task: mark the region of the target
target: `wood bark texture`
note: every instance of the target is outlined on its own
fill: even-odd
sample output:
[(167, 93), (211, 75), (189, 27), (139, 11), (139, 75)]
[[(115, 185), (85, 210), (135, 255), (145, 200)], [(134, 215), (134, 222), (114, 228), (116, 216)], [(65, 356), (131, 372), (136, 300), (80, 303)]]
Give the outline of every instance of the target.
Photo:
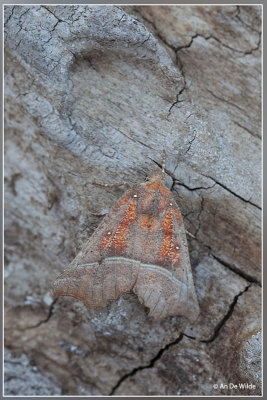
[[(256, 395), (261, 394), (261, 8), (257, 6), (33, 6), (5, 6), (5, 333), (6, 357), (5, 366), (5, 394), (80, 395)], [(51, 284), (76, 255), (107, 213), (121, 196), (125, 188), (97, 186), (92, 182), (108, 184), (125, 181), (131, 185), (142, 182), (161, 162), (162, 150), (166, 151), (166, 183), (180, 207), (186, 228), (194, 237), (188, 237), (190, 256), (200, 312), (198, 319), (191, 326), (184, 318), (169, 317), (160, 321), (153, 321), (133, 293), (124, 295), (104, 308), (89, 311), (80, 301), (62, 297), (53, 302), (50, 292)], [(240, 383), (253, 384), (256, 388), (239, 388)]]

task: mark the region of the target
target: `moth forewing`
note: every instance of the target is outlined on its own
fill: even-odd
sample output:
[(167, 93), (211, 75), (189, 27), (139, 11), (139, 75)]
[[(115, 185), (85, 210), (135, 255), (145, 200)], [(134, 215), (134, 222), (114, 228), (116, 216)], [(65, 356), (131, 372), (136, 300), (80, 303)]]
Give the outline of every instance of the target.
[(53, 297), (70, 296), (81, 300), (89, 308), (105, 307), (109, 301), (116, 300), (122, 294), (133, 291), (144, 305), (150, 309), (149, 316), (159, 320), (168, 316), (184, 316), (192, 323), (197, 318), (199, 311), (192, 275), (188, 252), (185, 230), (180, 212), (171, 192), (164, 185), (164, 176), (162, 171), (156, 170), (149, 177), (146, 183), (136, 185), (126, 191), (108, 215), (106, 215), (79, 255), (75, 258), (68, 268), (57, 278), (52, 287)]

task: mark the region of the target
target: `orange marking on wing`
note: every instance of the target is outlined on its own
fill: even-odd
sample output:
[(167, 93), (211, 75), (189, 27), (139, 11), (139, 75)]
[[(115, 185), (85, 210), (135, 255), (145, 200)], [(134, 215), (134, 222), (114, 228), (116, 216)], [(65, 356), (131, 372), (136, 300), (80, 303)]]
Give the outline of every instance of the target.
[(141, 219), (141, 228), (144, 229), (148, 229), (149, 225), (150, 216), (148, 215), (144, 215)]
[(114, 238), (113, 239), (111, 247), (121, 251), (122, 250), (126, 247), (126, 240), (128, 228), (128, 225), (124, 224), (121, 224)]
[[(117, 242), (118, 234), (122, 236), (127, 234), (126, 233), (128, 228), (124, 229), (123, 227), (128, 224), (127, 221), (130, 223), (131, 219), (131, 214), (135, 213), (136, 215), (136, 209), (134, 209), (133, 204), (136, 206), (135, 201), (132, 201), (129, 206), (125, 213), (124, 217), (120, 225), (115, 239), (111, 233), (112, 232), (107, 232), (103, 237), (99, 247), (101, 251), (102, 250), (105, 249), (109, 244), (112, 238), (114, 243), (115, 240), (115, 245), (117, 245)], [(117, 203), (116, 207), (120, 207), (121, 205), (126, 204), (130, 199), (129, 195)], [(120, 237), (119, 235), (119, 239), (120, 241)]]
[(150, 233), (154, 233), (156, 231), (157, 225), (157, 220), (158, 219), (154, 218), (151, 220), (150, 227)]
[(172, 255), (175, 262), (176, 260), (176, 262), (180, 260), (180, 257), (181, 251), (178, 243), (177, 240), (175, 240), (172, 252)]
[(150, 191), (157, 191), (159, 187), (160, 183), (159, 181), (154, 181), (154, 182), (150, 184), (146, 184), (146, 189)]
[(130, 204), (127, 210), (126, 209), (125, 218), (124, 216), (123, 221), (127, 221), (128, 224), (132, 221), (136, 219), (137, 217), (136, 206), (136, 202), (134, 199)]
[(122, 199), (118, 202), (117, 206), (120, 206), (127, 203), (130, 199), (130, 197), (128, 196)]
[(164, 195), (169, 196), (171, 193), (164, 185), (160, 184), (160, 192)]
[(169, 258), (171, 250), (172, 244), (172, 236), (168, 234), (165, 234), (164, 236), (163, 243), (161, 249), (160, 256), (163, 258)]
[(165, 258), (169, 257), (171, 251), (172, 245), (172, 225), (173, 227), (172, 220), (172, 211), (170, 208), (167, 212), (161, 225), (162, 225), (164, 232), (163, 244), (162, 245), (160, 255), (161, 257)]
[(100, 247), (101, 251), (102, 250), (105, 248), (106, 248), (110, 241), (112, 236), (111, 237), (111, 233), (108, 234), (108, 233), (104, 236), (103, 236), (102, 240), (99, 247)]
[(129, 226), (131, 222), (137, 219), (136, 204), (137, 203), (133, 200), (126, 211), (117, 231), (114, 237), (113, 238), (111, 246), (115, 249), (120, 251), (124, 249), (126, 246), (127, 233)]
[(169, 208), (165, 216), (163, 222), (162, 220), (162, 224), (165, 234), (171, 234), (172, 232), (172, 225), (173, 227), (172, 218), (172, 210), (170, 209)]
[(164, 236), (160, 254), (161, 257), (168, 260), (172, 262), (174, 261), (175, 262), (179, 261), (180, 257), (180, 249), (177, 240), (173, 240), (173, 215), (171, 207), (167, 212), (163, 221), (162, 220), (162, 225), (164, 232)]

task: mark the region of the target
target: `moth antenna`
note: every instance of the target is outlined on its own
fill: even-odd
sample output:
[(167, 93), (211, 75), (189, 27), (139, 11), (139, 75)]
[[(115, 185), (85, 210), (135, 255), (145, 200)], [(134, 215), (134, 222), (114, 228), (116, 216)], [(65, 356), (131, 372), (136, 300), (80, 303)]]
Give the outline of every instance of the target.
[(165, 164), (166, 156), (166, 152), (167, 151), (163, 150), (162, 159), (162, 174), (164, 178), (165, 175)]

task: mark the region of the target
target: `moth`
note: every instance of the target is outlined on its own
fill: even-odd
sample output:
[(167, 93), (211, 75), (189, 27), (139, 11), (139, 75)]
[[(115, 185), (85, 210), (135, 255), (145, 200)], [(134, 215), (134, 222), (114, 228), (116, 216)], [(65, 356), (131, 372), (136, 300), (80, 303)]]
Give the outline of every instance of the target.
[(126, 191), (114, 207), (104, 218), (82, 250), (63, 273), (57, 277), (52, 286), (52, 293), (54, 298), (61, 296), (70, 296), (81, 301), (90, 309), (107, 306), (110, 301), (117, 300), (121, 295), (131, 291), (137, 295), (140, 302), (149, 309), (149, 316), (157, 320), (170, 316), (185, 316), (192, 324), (199, 315), (199, 307), (194, 286), (188, 251), (186, 234), (181, 214), (172, 194), (164, 184), (164, 169), (157, 168), (147, 179), (144, 183), (136, 184)]

